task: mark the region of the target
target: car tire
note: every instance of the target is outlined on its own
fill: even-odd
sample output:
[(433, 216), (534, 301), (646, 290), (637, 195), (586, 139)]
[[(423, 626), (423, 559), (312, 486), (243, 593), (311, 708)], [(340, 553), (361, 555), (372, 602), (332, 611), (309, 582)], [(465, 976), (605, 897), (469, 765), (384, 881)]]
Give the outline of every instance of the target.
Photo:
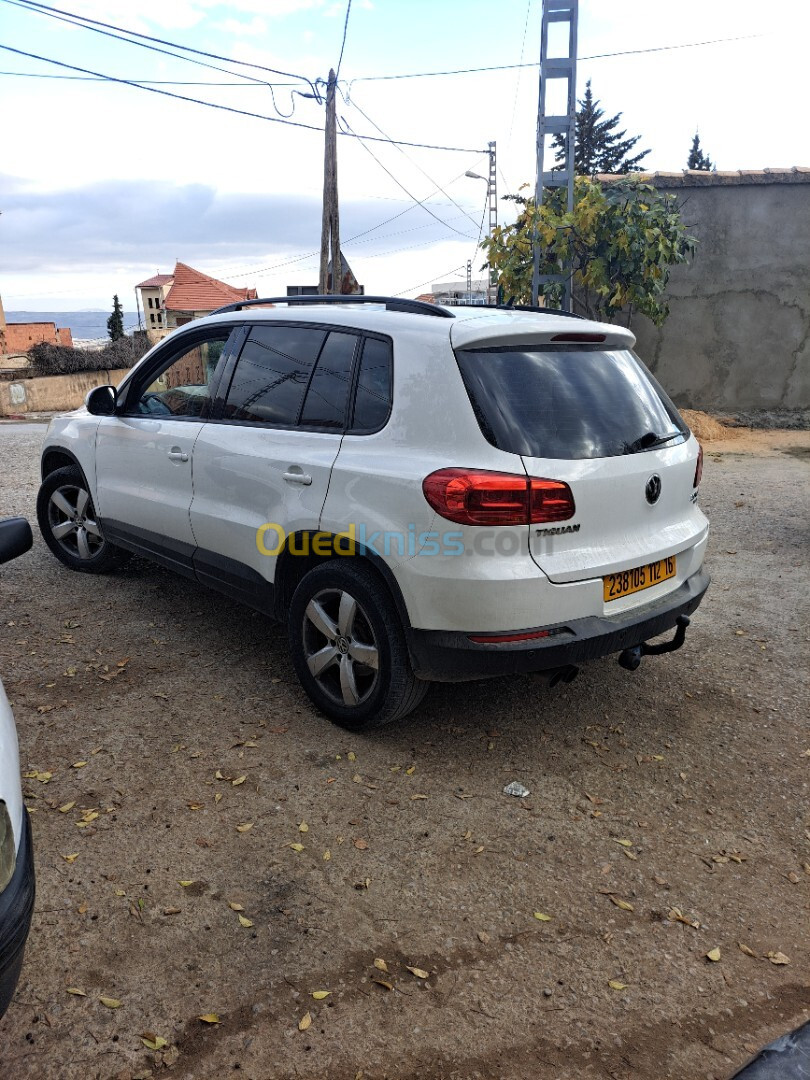
[(414, 676), (399, 616), (386, 586), (372, 569), (352, 560), (326, 562), (307, 573), (296, 589), (289, 609), (288, 628), (293, 663), (300, 682), (313, 703), (337, 725), (356, 732), (374, 729), (402, 718), (418, 706), (430, 685)]
[(76, 466), (65, 466), (47, 475), (40, 488), (37, 499), (37, 515), (39, 527), (45, 542), (54, 555), (66, 566), (78, 572), (98, 574), (111, 572), (129, 559), (130, 553), (111, 544), (104, 536), (96, 515), (88, 484), (81, 470)]

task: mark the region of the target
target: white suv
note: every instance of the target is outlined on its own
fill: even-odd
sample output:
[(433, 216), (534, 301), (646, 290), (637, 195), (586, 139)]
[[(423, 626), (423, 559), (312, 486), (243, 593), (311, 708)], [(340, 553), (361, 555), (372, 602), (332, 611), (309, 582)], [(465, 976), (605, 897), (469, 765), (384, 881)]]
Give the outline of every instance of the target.
[[(542, 670), (553, 681), (573, 679), (581, 662), (617, 652), (624, 667), (636, 668), (643, 653), (677, 649), (710, 580), (702, 568), (709, 525), (697, 505), (702, 452), (672, 404), (632, 351), (630, 331), (539, 309), (452, 309), (386, 297), (289, 297), (232, 305), (172, 333), (146, 355), (118, 387), (91, 390), (84, 409), (53, 420), (44, 445), (38, 515), (45, 542), (65, 565), (83, 572), (107, 572), (134, 551), (287, 622), (295, 670), (310, 699), (335, 722), (356, 731), (401, 718), (419, 703), (428, 684)], [(674, 640), (651, 646), (644, 642), (674, 627)]]

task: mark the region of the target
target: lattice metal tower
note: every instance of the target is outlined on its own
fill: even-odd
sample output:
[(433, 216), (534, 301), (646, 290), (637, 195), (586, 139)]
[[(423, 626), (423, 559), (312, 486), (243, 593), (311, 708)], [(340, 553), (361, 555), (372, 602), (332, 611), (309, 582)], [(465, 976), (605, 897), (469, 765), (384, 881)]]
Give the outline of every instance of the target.
[[(537, 135), (537, 171), (535, 201), (537, 208), (542, 206), (544, 188), (567, 187), (567, 207), (569, 212), (573, 209), (574, 187), (574, 150), (576, 119), (576, 67), (578, 0), (543, 0)], [(565, 292), (562, 308), (572, 310), (572, 292), (571, 267), (565, 268), (557, 274), (540, 274), (538, 236), (536, 227), (532, 235), (533, 252), (532, 303), (538, 305), (541, 285), (553, 282), (563, 283)], [(546, 107), (547, 82), (552, 79), (567, 79), (567, 111), (563, 114), (547, 115)], [(560, 169), (544, 170), (545, 137), (561, 133), (565, 138), (565, 163)], [(548, 33), (550, 23), (568, 23), (567, 54), (557, 57), (548, 57)]]

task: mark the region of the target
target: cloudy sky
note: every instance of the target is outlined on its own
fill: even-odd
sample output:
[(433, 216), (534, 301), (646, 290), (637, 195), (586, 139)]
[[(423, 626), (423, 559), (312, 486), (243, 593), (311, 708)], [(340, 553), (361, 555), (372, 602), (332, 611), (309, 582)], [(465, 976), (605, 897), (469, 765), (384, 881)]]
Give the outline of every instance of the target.
[[(235, 284), (257, 286), (263, 296), (283, 293), (286, 285), (317, 282), (323, 152), (322, 131), (278, 122), (283, 119), (322, 130), (323, 106), (311, 95), (339, 59), (347, 0), (161, 0), (137, 13), (127, 0), (52, 0), (49, 8), (22, 0), (0, 0), (0, 89), (5, 153), (0, 171), (0, 289), (6, 309), (65, 310), (108, 306), (115, 291), (130, 309), (136, 282), (181, 260)], [(536, 62), (539, 51), (541, 0), (353, 0), (340, 73), (339, 115), (345, 129), (383, 141), (338, 138), (341, 233), (345, 254), (367, 292), (418, 294), (434, 282), (462, 277), (467, 259), (475, 259), (487, 186), (463, 173), (485, 171), (487, 142), (497, 140), (499, 196), (534, 180), (537, 67), (404, 79), (379, 77)], [(580, 95), (588, 78), (608, 115), (620, 111), (629, 134), (640, 134), (652, 170), (683, 169), (695, 129), (720, 170), (810, 165), (810, 126), (804, 122), (806, 47), (810, 16), (804, 0), (691, 0), (580, 0), (578, 84)], [(75, 25), (67, 16), (78, 15), (164, 41), (159, 52)], [(152, 91), (91, 77), (86, 71), (141, 83)], [(455, 149), (395, 147), (385, 137)], [(172, 98), (177, 93), (255, 116)], [(176, 49), (178, 45), (226, 58), (216, 59)]]

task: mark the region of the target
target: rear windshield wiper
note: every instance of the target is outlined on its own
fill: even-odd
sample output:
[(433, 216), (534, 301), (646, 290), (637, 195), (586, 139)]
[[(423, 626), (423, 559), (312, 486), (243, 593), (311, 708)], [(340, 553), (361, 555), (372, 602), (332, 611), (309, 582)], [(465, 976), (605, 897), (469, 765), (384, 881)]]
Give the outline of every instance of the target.
[(626, 445), (624, 453), (631, 454), (659, 447), (683, 435), (682, 431), (677, 431), (664, 435), (660, 435), (651, 431), (644, 434), (631, 443)]

